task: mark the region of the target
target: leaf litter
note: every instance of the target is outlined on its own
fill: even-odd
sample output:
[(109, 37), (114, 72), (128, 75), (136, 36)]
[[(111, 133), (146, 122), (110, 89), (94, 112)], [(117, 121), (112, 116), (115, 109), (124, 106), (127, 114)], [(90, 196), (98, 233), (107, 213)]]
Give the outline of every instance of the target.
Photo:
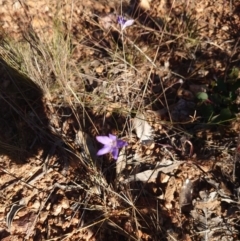
[(153, 130), (151, 126), (148, 123), (143, 113), (137, 113), (135, 117), (132, 122), (133, 128), (135, 131), (140, 142), (144, 143), (153, 141)]
[[(51, 136), (51, 143), (57, 143), (56, 136), (62, 136), (61, 145), (56, 145), (53, 150), (38, 148), (36, 156), (19, 165), (7, 155), (1, 156), (1, 198), (1, 219), (8, 222), (0, 225), (0, 239), (13, 237), (19, 240), (25, 235), (26, 229), (38, 231), (26, 234), (34, 239), (38, 238), (76, 240), (122, 240), (123, 236), (131, 240), (229, 240), (239, 240), (239, 209), (236, 205), (239, 201), (239, 182), (238, 139), (228, 139), (230, 130), (218, 127), (209, 130), (198, 111), (198, 106), (203, 106), (205, 110), (213, 105), (206, 102), (213, 90), (211, 85), (216, 75), (221, 78), (237, 60), (223, 58), (225, 48), (233, 58), (239, 50), (238, 42), (234, 41), (238, 33), (239, 18), (236, 13), (239, 5), (234, 0), (231, 12), (227, 1), (218, 0), (215, 5), (208, 1), (139, 1), (144, 11), (136, 8), (136, 2), (124, 3), (123, 8), (127, 16), (119, 27), (116, 16), (122, 16), (123, 12), (111, 13), (112, 9), (119, 9), (119, 2), (89, 1), (85, 3), (76, 1), (76, 7), (70, 9), (68, 4), (61, 6), (67, 11), (62, 20), (72, 19), (71, 25), (66, 27), (76, 38), (73, 42), (76, 61), (84, 67), (78, 77), (67, 76), (66, 90), (69, 83), (75, 83), (76, 91), (75, 98), (67, 93), (68, 104), (74, 102), (87, 104), (85, 109), (74, 105), (70, 111), (61, 97), (64, 92), (56, 94), (49, 118), (56, 113), (59, 120), (55, 125), (55, 137)], [(26, 1), (32, 21), (32, 26), (40, 36), (49, 39), (53, 31), (51, 23), (52, 14), (58, 7), (56, 1), (49, 3), (40, 0), (37, 8), (32, 1)], [(96, 157), (96, 129), (103, 134), (126, 135), (129, 145), (121, 150), (115, 163), (109, 156)], [(14, 4), (14, 14), (10, 15), (19, 17), (17, 22), (5, 15), (9, 11), (13, 11), (12, 7), (3, 1), (1, 11), (7, 10), (1, 16), (4, 23), (3, 28), (15, 37), (21, 36), (18, 22), (21, 17), (21, 4)], [(142, 110), (137, 112), (131, 123), (126, 122), (126, 113), (136, 112), (127, 108), (130, 103), (136, 103), (136, 110), (143, 99), (145, 104)], [(36, 178), (28, 179), (30, 172), (42, 165), (47, 155), (48, 172), (43, 172)], [(30, 211), (17, 204), (24, 197), (27, 201), (26, 206), (36, 208)], [(161, 114), (150, 120), (145, 109)], [(136, 136), (132, 135), (132, 129), (123, 128), (128, 125), (133, 127)], [(71, 167), (62, 172), (68, 160)], [(161, 69), (161, 63), (168, 63), (167, 68)], [(46, 16), (47, 25), (39, 16)], [(183, 132), (188, 133), (188, 138), (183, 138)], [(13, 227), (10, 233), (6, 226)], [(89, 115), (92, 122), (87, 120), (86, 115)], [(75, 67), (71, 74), (76, 76)], [(3, 116), (7, 116), (10, 112), (5, 111)], [(193, 26), (198, 22), (198, 30)], [(94, 95), (102, 98), (94, 100)], [(96, 108), (91, 114), (90, 108)], [(92, 161), (97, 165), (92, 168)], [(24, 209), (22, 214), (18, 208)], [(81, 83), (84, 78), (84, 87)], [(118, 51), (124, 49), (125, 53)], [(125, 39), (120, 35), (121, 31)], [(38, 194), (32, 194), (37, 190)]]

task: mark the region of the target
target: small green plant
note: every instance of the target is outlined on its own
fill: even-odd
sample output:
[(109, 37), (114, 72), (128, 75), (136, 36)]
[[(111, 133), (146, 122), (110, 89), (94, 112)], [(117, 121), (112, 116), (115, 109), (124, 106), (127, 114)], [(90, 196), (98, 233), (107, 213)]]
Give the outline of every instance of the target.
[(229, 121), (235, 118), (235, 116), (238, 111), (238, 106), (236, 102), (238, 95), (238, 91), (237, 91), (240, 87), (240, 79), (238, 78), (239, 72), (239, 68), (233, 67), (227, 77), (228, 78), (221, 78), (217, 79), (212, 82), (212, 89), (210, 93), (200, 92), (195, 96), (199, 100), (198, 109), (200, 114), (207, 122), (212, 123), (221, 123)]

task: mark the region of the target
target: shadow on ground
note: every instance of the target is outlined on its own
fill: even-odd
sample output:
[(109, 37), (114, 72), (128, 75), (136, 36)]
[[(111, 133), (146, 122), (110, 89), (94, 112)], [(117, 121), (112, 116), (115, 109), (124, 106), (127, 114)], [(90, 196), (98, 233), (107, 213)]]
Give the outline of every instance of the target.
[(0, 59), (0, 74), (1, 78), (0, 89), (0, 154), (9, 156), (11, 160), (19, 164), (27, 161), (30, 157), (37, 156), (39, 157), (39, 151), (44, 150), (42, 155), (45, 156), (53, 146), (61, 140), (57, 135), (53, 134), (49, 128), (49, 123), (48, 118), (46, 115), (45, 107), (43, 101), (43, 93), (40, 87), (27, 77), (20, 73), (15, 69), (9, 66), (4, 60)]

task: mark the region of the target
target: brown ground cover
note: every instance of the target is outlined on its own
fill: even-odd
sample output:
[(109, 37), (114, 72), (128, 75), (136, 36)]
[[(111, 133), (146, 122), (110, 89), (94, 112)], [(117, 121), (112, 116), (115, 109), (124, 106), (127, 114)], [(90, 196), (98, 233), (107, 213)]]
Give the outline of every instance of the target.
[[(193, 0), (167, 1), (148, 0), (132, 1), (77, 0), (47, 1), (20, 0), (16, 1), (0, 1), (0, 176), (0, 240), (144, 240), (187, 240), (222, 240), (240, 240), (239, 203), (240, 192), (239, 185), (240, 167), (239, 163), (240, 143), (239, 135), (240, 69), (240, 4), (233, 0), (197, 1)], [(129, 144), (121, 149), (116, 162), (110, 153), (102, 156), (95, 155), (102, 145), (95, 140), (97, 136), (111, 133)], [(123, 30), (118, 16), (124, 16), (125, 20), (134, 20), (133, 24)]]

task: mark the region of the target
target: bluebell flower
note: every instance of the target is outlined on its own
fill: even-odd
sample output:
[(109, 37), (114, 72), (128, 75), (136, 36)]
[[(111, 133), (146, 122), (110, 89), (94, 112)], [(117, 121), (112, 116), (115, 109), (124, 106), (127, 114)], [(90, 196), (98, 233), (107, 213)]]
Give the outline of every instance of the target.
[(98, 156), (103, 155), (109, 153), (111, 153), (114, 159), (117, 160), (119, 152), (119, 148), (121, 148), (128, 145), (128, 143), (122, 140), (120, 140), (114, 135), (110, 134), (107, 136), (96, 136), (97, 141), (103, 144), (104, 145), (97, 153)]
[(134, 22), (134, 20), (132, 19), (127, 20), (123, 18), (125, 17), (122, 16), (118, 16), (117, 20), (118, 24), (120, 24), (122, 30), (123, 30), (127, 27), (131, 26)]

